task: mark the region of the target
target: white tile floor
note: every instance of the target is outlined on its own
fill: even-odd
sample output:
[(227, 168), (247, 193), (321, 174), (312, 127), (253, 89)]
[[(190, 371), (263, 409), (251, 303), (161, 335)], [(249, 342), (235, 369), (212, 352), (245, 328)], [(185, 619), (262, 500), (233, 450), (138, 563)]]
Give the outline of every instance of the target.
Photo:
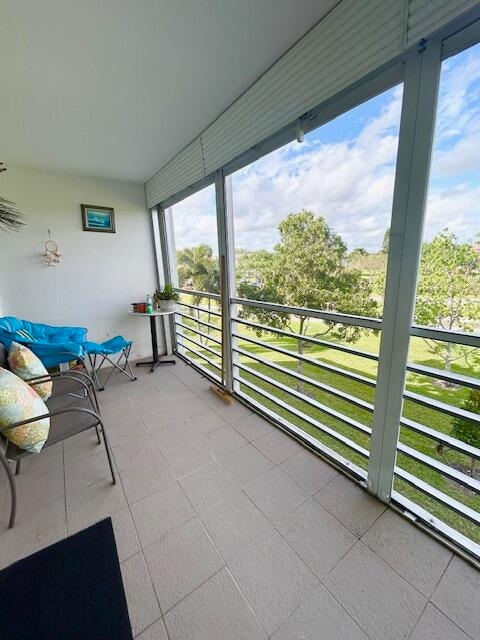
[(142, 368), (135, 384), (115, 378), (100, 398), (120, 480), (115, 487), (109, 481), (104, 448), (96, 444), (95, 433), (83, 434), (25, 461), (18, 480), (19, 514), (14, 530), (5, 529), (9, 504), (4, 479), (0, 487), (0, 568), (108, 516), (112, 517), (134, 636), (141, 640), (252, 640), (263, 638), (278, 640), (396, 640), (478, 640), (480, 636), (480, 573), (370, 496), (323, 461), (241, 405), (226, 406), (208, 390), (209, 383), (182, 362), (151, 374)]

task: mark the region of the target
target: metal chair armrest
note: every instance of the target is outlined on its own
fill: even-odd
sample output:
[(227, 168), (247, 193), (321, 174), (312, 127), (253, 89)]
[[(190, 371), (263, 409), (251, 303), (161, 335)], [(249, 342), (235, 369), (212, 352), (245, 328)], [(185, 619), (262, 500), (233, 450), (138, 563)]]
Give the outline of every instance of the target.
[(67, 407), (69, 408), (59, 409), (37, 416), (31, 417), (27, 419), (13, 423), (9, 424), (8, 426), (4, 426), (0, 428), (0, 433), (3, 433), (12, 429), (18, 427), (28, 424), (33, 423), (40, 420), (57, 416), (72, 412), (82, 413), (86, 413), (91, 415), (97, 419), (99, 424), (102, 424), (102, 420), (98, 413), (92, 410), (81, 407)]

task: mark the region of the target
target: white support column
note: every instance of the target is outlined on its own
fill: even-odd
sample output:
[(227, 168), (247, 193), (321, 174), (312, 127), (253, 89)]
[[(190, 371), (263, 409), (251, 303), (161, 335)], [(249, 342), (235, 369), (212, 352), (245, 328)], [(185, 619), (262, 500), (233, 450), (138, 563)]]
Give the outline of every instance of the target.
[(232, 393), (237, 385), (234, 380), (234, 362), (232, 348), (234, 341), (232, 334), (232, 308), (231, 299), (235, 294), (235, 261), (233, 231), (233, 220), (232, 199), (231, 176), (225, 177), (223, 171), (218, 171), (215, 178), (217, 226), (221, 281), (222, 327), (222, 345), (223, 377), (226, 390)]
[[(157, 207), (158, 221), (158, 229), (163, 270), (163, 285), (170, 282), (174, 286), (178, 286), (178, 279), (176, 255), (175, 242), (173, 227), (173, 216), (172, 208), (165, 209), (160, 206)], [(177, 346), (176, 339), (175, 315), (169, 315), (164, 318), (164, 324), (166, 340), (166, 346), (167, 354), (171, 354)]]
[(154, 254), (155, 276), (157, 286), (163, 286), (164, 281), (163, 272), (163, 265), (162, 252), (160, 240), (158, 213), (157, 208), (155, 207), (150, 210), (150, 215), (152, 234), (152, 241)]
[(394, 195), (383, 319), (371, 444), (371, 451), (368, 472), (368, 490), (387, 503), (391, 495), (399, 432), (399, 423), (402, 413), (404, 388), (411, 326), (415, 301), (417, 275), (422, 243), (424, 213), (428, 184), (441, 62), (441, 47), (439, 40), (420, 44), (419, 49), (406, 61), (403, 102)]

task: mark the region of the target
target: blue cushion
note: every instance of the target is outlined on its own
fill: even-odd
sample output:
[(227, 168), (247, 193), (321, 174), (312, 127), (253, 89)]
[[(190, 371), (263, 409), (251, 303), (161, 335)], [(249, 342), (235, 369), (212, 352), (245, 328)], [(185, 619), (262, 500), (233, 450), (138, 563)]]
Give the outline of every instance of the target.
[(28, 346), (42, 361), (46, 367), (52, 367), (85, 355), (84, 345), (86, 340), (87, 329), (79, 327), (58, 327), (37, 323), (32, 323), (15, 317), (7, 316), (0, 319), (0, 341), (8, 350), (12, 342), (17, 342)]
[(88, 342), (83, 343), (86, 353), (93, 354), (100, 354), (109, 355), (121, 352), (124, 349), (132, 344), (132, 341), (128, 341), (122, 336), (116, 336), (102, 343)]
[[(40, 323), (34, 323), (14, 317), (7, 316), (0, 319), (0, 338), (3, 333), (8, 333), (17, 337), (19, 342), (27, 343), (34, 342), (59, 344), (57, 343), (83, 342), (86, 340), (87, 329), (80, 327), (60, 327), (52, 326)], [(31, 336), (31, 340), (25, 337), (25, 331), (28, 336)], [(19, 332), (24, 332), (22, 336)]]

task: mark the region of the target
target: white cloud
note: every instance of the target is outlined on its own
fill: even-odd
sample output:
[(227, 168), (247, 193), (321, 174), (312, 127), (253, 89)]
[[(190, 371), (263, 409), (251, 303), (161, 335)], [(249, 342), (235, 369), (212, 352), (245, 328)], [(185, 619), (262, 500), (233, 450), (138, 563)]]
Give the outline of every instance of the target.
[[(334, 134), (328, 133), (328, 126), (307, 135), (304, 144), (292, 142), (233, 175), (233, 197), (236, 247), (271, 248), (278, 240), (278, 223), (290, 213), (308, 209), (325, 217), (329, 225), (340, 234), (350, 248), (363, 247), (369, 250), (379, 250), (385, 230), (390, 224), (402, 96), (401, 86), (390, 92), (388, 102), (381, 100), (382, 107), (370, 107), (370, 116), (358, 132), (358, 116), (354, 110), (335, 121)], [(480, 46), (443, 63), (441, 91), (439, 100), (431, 185), (428, 198), (425, 238), (429, 239), (447, 226), (463, 240), (471, 240), (479, 230), (480, 187), (471, 179), (472, 172), (480, 173)], [(205, 242), (217, 248), (214, 190), (212, 186), (174, 206), (174, 219), (178, 247)], [(353, 138), (348, 132), (357, 131)]]

